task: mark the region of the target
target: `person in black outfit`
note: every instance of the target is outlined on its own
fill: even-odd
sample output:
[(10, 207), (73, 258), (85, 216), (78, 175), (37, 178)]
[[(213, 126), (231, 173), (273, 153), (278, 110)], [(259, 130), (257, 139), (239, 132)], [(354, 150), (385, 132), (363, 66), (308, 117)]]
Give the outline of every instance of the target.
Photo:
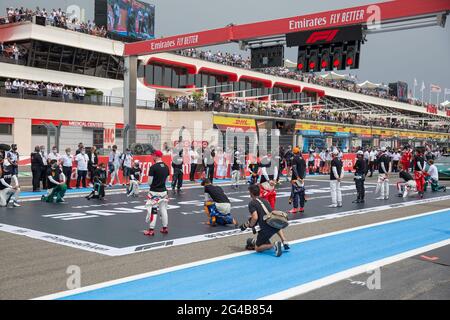
[(45, 147), (42, 145), (41, 144), (39, 153), (42, 159), (43, 165), (41, 168), (41, 178), (43, 189), (46, 190), (48, 189), (48, 182), (47, 173), (50, 167), (49, 162), (49, 161), (45, 152)]
[(357, 152), (357, 159), (355, 164), (353, 168), (355, 171), (355, 175), (354, 179), (357, 191), (357, 199), (352, 202), (354, 203), (363, 203), (365, 202), (364, 197), (365, 199), (365, 188), (364, 184), (366, 175), (368, 171), (367, 163), (364, 158), (364, 152), (361, 150)]
[[(258, 224), (260, 228), (256, 239), (252, 238), (247, 239), (246, 250), (255, 250), (258, 252), (262, 252), (267, 250), (274, 249), (277, 257), (282, 256), (282, 246), (285, 250), (289, 250), (289, 246), (282, 230), (277, 229), (272, 227), (265, 222), (264, 217), (267, 211), (271, 212), (273, 210), (268, 201), (259, 197), (260, 193), (260, 188), (256, 185), (250, 185), (249, 190), (251, 200), (248, 206), (250, 214), (249, 221), (242, 225), (241, 226), (241, 230), (245, 231), (248, 227), (254, 229)], [(270, 240), (275, 234), (279, 235), (281, 241), (277, 241), (273, 245)]]
[(97, 150), (95, 146), (92, 146), (90, 150), (87, 154), (89, 159), (88, 162), (88, 169), (90, 176), (91, 183), (94, 184), (94, 179), (95, 171), (97, 170), (98, 166), (98, 154)]
[(175, 191), (175, 187), (176, 187), (178, 192), (180, 192), (182, 187), (183, 181), (183, 150), (182, 150), (175, 148), (174, 151), (172, 162), (173, 174), (171, 187), (172, 185), (172, 190)]
[(295, 147), (294, 150), (294, 156), (292, 162), (292, 167), (291, 190), (291, 195), (289, 199), (289, 203), (293, 202), (293, 209), (288, 212), (294, 214), (304, 212), (305, 200), (305, 194), (304, 181), (306, 174), (306, 162), (303, 158), (299, 148)]
[(44, 171), (45, 164), (42, 157), (41, 158), (40, 148), (39, 146), (35, 146), (35, 150), (31, 153), (31, 160), (32, 178), (33, 192), (39, 192), (40, 190), (40, 185), (42, 173), (43, 169)]
[(94, 198), (95, 199), (103, 200), (105, 196), (105, 188), (107, 184), (107, 174), (106, 167), (104, 163), (101, 163), (94, 172), (93, 175), (92, 182), (93, 180), (93, 189), (91, 193), (86, 197), (88, 201), (89, 200)]

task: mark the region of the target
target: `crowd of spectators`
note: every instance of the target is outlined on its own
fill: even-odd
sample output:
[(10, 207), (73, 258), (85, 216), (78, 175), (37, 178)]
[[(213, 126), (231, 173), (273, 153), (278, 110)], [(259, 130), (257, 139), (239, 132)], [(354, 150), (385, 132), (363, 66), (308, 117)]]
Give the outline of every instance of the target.
[(13, 95), (30, 95), (40, 97), (45, 97), (60, 98), (65, 101), (74, 100), (83, 101), (86, 94), (86, 89), (83, 87), (72, 87), (66, 86), (60, 83), (50, 83), (31, 81), (16, 79), (12, 81), (8, 78), (4, 83), (6, 93)]
[(18, 64), (20, 60), (26, 59), (27, 55), (28, 54), (26, 49), (20, 46), (15, 43), (11, 44), (5, 44), (2, 42), (0, 42), (0, 57), (6, 59), (10, 59), (14, 61), (14, 63)]
[(74, 14), (69, 15), (60, 8), (56, 9), (52, 9), (48, 12), (45, 8), (41, 9), (37, 6), (35, 10), (23, 7), (17, 8), (10, 7), (6, 9), (6, 18), (0, 18), (0, 24), (23, 22), (24, 21), (32, 21), (33, 17), (44, 17), (49, 25), (70, 30), (84, 33), (102, 37), (107, 37), (108, 33), (104, 26), (96, 26), (95, 22), (89, 20), (87, 23), (80, 21), (78, 17)]
[[(280, 67), (275, 67), (273, 68), (267, 68), (259, 69), (260, 72), (274, 76), (282, 77), (323, 86), (330, 87), (338, 89), (377, 97), (387, 99), (394, 101), (398, 101), (397, 97), (389, 94), (388, 86), (384, 85), (375, 89), (369, 89), (361, 88), (357, 85), (355, 77), (348, 77), (343, 80), (333, 80), (325, 79), (320, 75), (313, 73), (301, 73), (294, 68)], [(196, 58), (213, 62), (247, 69), (251, 69), (251, 63), (250, 58), (246, 58), (236, 54), (228, 53), (224, 53), (220, 51), (214, 54), (211, 50), (205, 51), (197, 49), (186, 49), (175, 52), (178, 54), (189, 57)], [(426, 106), (428, 103), (423, 102), (416, 99), (408, 98), (407, 103), (417, 106)], [(437, 107), (442, 110), (441, 106)]]

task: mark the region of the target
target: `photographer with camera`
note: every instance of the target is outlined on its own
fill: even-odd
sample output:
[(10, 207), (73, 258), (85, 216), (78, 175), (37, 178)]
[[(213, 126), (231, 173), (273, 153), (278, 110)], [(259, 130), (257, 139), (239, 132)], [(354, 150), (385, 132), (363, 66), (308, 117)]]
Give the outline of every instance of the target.
[[(273, 210), (268, 201), (259, 197), (260, 193), (259, 185), (250, 185), (249, 190), (251, 200), (248, 206), (250, 214), (249, 221), (239, 227), (244, 231), (248, 228), (251, 228), (255, 234), (255, 227), (258, 225), (260, 229), (257, 234), (256, 239), (252, 238), (247, 239), (246, 250), (255, 250), (258, 252), (262, 252), (267, 250), (274, 249), (276, 257), (282, 256), (282, 246), (284, 250), (288, 250), (289, 246), (282, 230), (287, 226), (287, 219), (280, 225), (275, 224), (269, 225), (270, 217), (277, 217), (280, 213)], [(281, 241), (277, 241), (273, 245), (270, 240), (275, 233), (279, 235)]]

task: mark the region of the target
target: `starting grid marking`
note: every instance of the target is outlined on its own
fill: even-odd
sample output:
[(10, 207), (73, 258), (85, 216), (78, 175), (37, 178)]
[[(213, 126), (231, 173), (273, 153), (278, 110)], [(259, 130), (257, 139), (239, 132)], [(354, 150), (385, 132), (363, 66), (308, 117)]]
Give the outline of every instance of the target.
[[(63, 236), (52, 234), (5, 224), (0, 224), (0, 231), (2, 231), (18, 235), (23, 235), (31, 238), (71, 247), (78, 249), (97, 253), (109, 256), (122, 256), (140, 252), (148, 251), (158, 249), (189, 244), (251, 233), (253, 231), (249, 230), (243, 232), (237, 229), (193, 236), (169, 240), (122, 248), (117, 248)], [(290, 226), (293, 226), (310, 223), (341, 218), (355, 215), (359, 215), (386, 210), (400, 208), (446, 200), (450, 200), (450, 196), (445, 196), (393, 204), (355, 210), (337, 213), (290, 221)]]

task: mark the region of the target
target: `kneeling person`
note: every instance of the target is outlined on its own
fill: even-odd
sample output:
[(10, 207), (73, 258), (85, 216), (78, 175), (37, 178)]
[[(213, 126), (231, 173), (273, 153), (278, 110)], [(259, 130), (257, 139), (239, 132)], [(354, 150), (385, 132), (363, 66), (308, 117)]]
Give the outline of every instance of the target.
[[(244, 230), (248, 228), (255, 228), (258, 224), (260, 228), (256, 239), (252, 238), (248, 238), (246, 249), (251, 250), (255, 250), (258, 252), (262, 252), (267, 250), (274, 249), (277, 257), (281, 256), (282, 252), (282, 245), (286, 251), (290, 248), (282, 230), (272, 227), (265, 222), (264, 218), (266, 211), (271, 213), (272, 209), (268, 201), (259, 197), (260, 193), (260, 188), (256, 185), (251, 185), (249, 189), (251, 200), (248, 206), (251, 217), (248, 222), (241, 226), (241, 230)], [(281, 241), (277, 241), (273, 245), (270, 240), (276, 233), (280, 237)]]
[(399, 176), (404, 181), (402, 182), (398, 182), (397, 184), (398, 196), (401, 197), (405, 198), (409, 196), (412, 192), (417, 192), (417, 186), (415, 181), (411, 174), (408, 171), (409, 168), (404, 168), (402, 164), (398, 164), (401, 169)]
[(204, 186), (205, 200), (205, 211), (209, 219), (209, 224), (212, 225), (218, 224), (221, 225), (233, 224), (237, 226), (237, 221), (232, 217), (231, 212), (231, 204), (228, 198), (225, 194), (223, 190), (220, 186), (213, 185), (209, 179), (203, 180), (201, 185)]
[(50, 163), (50, 166), (47, 171), (47, 179), (48, 191), (47, 195), (42, 196), (41, 200), (47, 202), (54, 202), (56, 197), (56, 202), (65, 202), (64, 199), (65, 193), (67, 189), (66, 181), (66, 177), (62, 172), (56, 160), (52, 160)]
[(92, 198), (102, 200), (105, 196), (105, 188), (107, 185), (107, 174), (106, 167), (104, 163), (101, 163), (98, 168), (94, 171), (93, 181), (94, 183), (93, 187), (93, 191), (85, 198), (89, 199), (87, 200), (94, 199)]
[[(10, 165), (2, 167), (0, 163), (0, 207), (6, 207), (10, 205), (16, 207), (20, 207), (17, 201), (17, 199), (20, 193), (20, 189), (17, 178), (13, 171), (13, 167)], [(14, 180), (14, 186), (11, 185), (12, 180)]]
[(134, 160), (134, 165), (131, 169), (130, 174), (130, 183), (129, 187), (127, 191), (127, 197), (133, 196), (134, 197), (138, 197), (139, 195), (139, 186), (141, 177), (141, 173), (142, 171), (140, 167), (140, 163), (139, 160)]

